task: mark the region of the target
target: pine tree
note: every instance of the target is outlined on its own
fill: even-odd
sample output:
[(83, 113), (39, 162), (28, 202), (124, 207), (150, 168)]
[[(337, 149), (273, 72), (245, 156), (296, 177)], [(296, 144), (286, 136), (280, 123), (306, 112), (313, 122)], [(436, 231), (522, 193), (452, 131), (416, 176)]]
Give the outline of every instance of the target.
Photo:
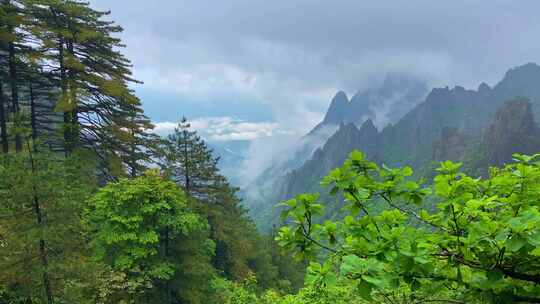
[[(7, 67), (9, 66), (8, 53), (7, 48), (8, 42), (12, 40), (13, 36), (8, 32), (6, 26), (0, 26), (0, 130), (1, 128), (0, 139), (2, 143), (2, 152), (6, 154), (9, 150), (9, 143), (7, 130), (8, 112), (9, 111), (8, 104), (8, 97), (4, 93), (4, 85), (9, 76)], [(5, 3), (0, 3), (0, 19), (4, 25), (8, 23), (8, 16), (4, 8)]]
[(237, 194), (238, 189), (230, 185), (226, 178), (219, 171), (218, 164), (219, 158), (213, 156), (212, 152), (201, 137), (191, 127), (186, 118), (183, 118), (174, 131), (163, 143), (161, 162), (162, 170), (174, 180), (197, 204), (202, 213), (205, 214), (210, 226), (212, 239), (216, 245), (216, 250), (212, 263), (225, 277), (235, 280), (244, 280), (255, 274), (259, 280), (269, 287), (277, 281), (278, 269), (272, 263), (272, 255), (263, 252), (266, 248), (264, 241), (258, 233), (254, 224), (247, 216), (246, 210), (241, 206)]
[(125, 164), (116, 175), (122, 175), (122, 172), (127, 172), (128, 176), (133, 178), (138, 176), (144, 172), (149, 164), (153, 162), (153, 158), (156, 154), (160, 140), (158, 135), (148, 132), (154, 127), (148, 118), (144, 114), (141, 108), (128, 104), (125, 110), (126, 114), (118, 118), (119, 122), (112, 128), (110, 132), (111, 136), (110, 141), (114, 144), (110, 147), (115, 151), (115, 155), (119, 158), (119, 163)]
[(9, 144), (7, 132), (7, 123), (6, 110), (5, 101), (6, 99), (3, 92), (3, 84), (0, 76), (0, 140), (2, 144), (2, 151), (4, 154), (9, 152)]
[(163, 159), (162, 166), (177, 184), (182, 187), (187, 194), (201, 201), (206, 201), (212, 199), (209, 195), (209, 188), (216, 177), (218, 159), (214, 158), (211, 152), (207, 147), (205, 142), (198, 136), (196, 132), (191, 130), (191, 126), (184, 117), (175, 129), (174, 133), (169, 135), (163, 146)]
[[(140, 174), (151, 160), (148, 153), (154, 137), (147, 133), (152, 126), (142, 110), (140, 101), (128, 85), (136, 81), (131, 78), (130, 62), (117, 50), (122, 46), (119, 39), (111, 37), (122, 29), (112, 23), (100, 20), (108, 14), (95, 11), (84, 2), (67, 0), (0, 0), (0, 137), (3, 155), (1, 164), (0, 197), (1, 269), (10, 269), (0, 273), (0, 294), (7, 291), (21, 295), (24, 301), (40, 298), (44, 302), (83, 303), (76, 290), (86, 290), (96, 287), (84, 280), (97, 280), (90, 270), (83, 279), (72, 266), (84, 268), (88, 256), (84, 251), (87, 245), (80, 222), (80, 216), (88, 189), (94, 183), (83, 178), (94, 176), (96, 167), (90, 165), (83, 170), (72, 163), (72, 159), (80, 159), (81, 165), (87, 164), (96, 157), (101, 160), (101, 169), (110, 177), (115, 166), (119, 168), (115, 175), (125, 175), (126, 168), (132, 176)], [(10, 144), (14, 146), (17, 155), (9, 154)], [(95, 152), (94, 156), (86, 155), (84, 149)], [(67, 157), (62, 157), (57, 151), (66, 151)]]
[(26, 83), (25, 89), (26, 95), (26, 102), (21, 103), (27, 110), (28, 127), (31, 131), (31, 136), (34, 140), (39, 139), (51, 149), (55, 151), (62, 151), (63, 145), (61, 138), (58, 135), (58, 130), (62, 123), (62, 117), (59, 113), (54, 111), (55, 106), (54, 99), (56, 95), (54, 86), (49, 80), (46, 74), (42, 71), (38, 65), (28, 65), (25, 77)]
[(5, 288), (27, 300), (20, 303), (29, 303), (32, 298), (41, 300), (41, 303), (85, 303), (76, 298), (82, 293), (91, 291), (95, 275), (93, 263), (87, 255), (88, 246), (80, 220), (85, 199), (88, 197), (96, 183), (92, 175), (94, 167), (88, 157), (81, 155), (73, 155), (66, 159), (58, 154), (26, 147), (22, 153), (3, 155), (0, 171), (0, 231), (4, 231), (3, 236), (5, 243), (0, 248), (0, 289)]
[[(141, 169), (141, 164), (134, 166), (133, 160), (146, 150), (140, 146), (147, 143), (142, 139), (151, 137), (146, 130), (153, 128), (142, 111), (140, 101), (129, 87), (130, 83), (138, 83), (131, 75), (131, 64), (119, 51), (123, 46), (119, 38), (112, 37), (123, 30), (112, 22), (102, 20), (110, 13), (93, 10), (85, 1), (27, 0), (27, 9), (32, 17), (30, 30), (41, 45), (37, 56), (42, 58), (43, 72), (58, 90), (54, 110), (63, 113), (63, 132), (64, 150), (68, 154), (78, 148), (87, 148), (93, 150), (103, 162), (105, 174), (112, 175), (110, 171), (118, 173), (127, 167)], [(136, 156), (128, 156), (132, 151)], [(130, 170), (131, 175), (136, 171)]]
[[(23, 23), (25, 18), (24, 14), (25, 12), (24, 7), (20, 1), (10, 0), (3, 0), (0, 5), (0, 17), (1, 23), (0, 30), (0, 54), (5, 57), (2, 61), (6, 63), (7, 71), (7, 82), (9, 87), (10, 101), (11, 119), (16, 123), (20, 122), (20, 97), (19, 90), (21, 84), (19, 74), (20, 67), (23, 62), (23, 57), (27, 48), (26, 43), (27, 34), (24, 30)], [(15, 148), (18, 153), (22, 150), (22, 140), (19, 132), (15, 132)], [(3, 72), (1, 76), (5, 75)]]
[(127, 174), (135, 176), (141, 173), (152, 160), (153, 149), (156, 145), (156, 137), (147, 132), (153, 127), (143, 112), (140, 101), (129, 86), (137, 81), (131, 77), (131, 64), (119, 50), (123, 47), (121, 40), (112, 36), (121, 32), (122, 28), (105, 19), (109, 13), (94, 10), (86, 2), (69, 0), (1, 0), (0, 13), (1, 20), (0, 33), (0, 83), (2, 86), (0, 120), (2, 151), (9, 151), (9, 134), (15, 141), (15, 151), (21, 151), (24, 139), (20, 136), (26, 128), (31, 128), (33, 137), (45, 138), (51, 149), (64, 151), (67, 155), (80, 148), (91, 149), (101, 161), (101, 169), (104, 177), (110, 179)]

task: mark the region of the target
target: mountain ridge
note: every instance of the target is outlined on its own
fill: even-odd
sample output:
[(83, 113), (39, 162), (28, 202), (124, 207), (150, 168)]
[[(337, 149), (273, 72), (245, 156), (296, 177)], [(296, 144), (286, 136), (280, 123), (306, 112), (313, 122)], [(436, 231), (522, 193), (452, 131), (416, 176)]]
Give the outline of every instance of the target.
[[(474, 153), (468, 150), (478, 149), (485, 144), (481, 139), (488, 129), (498, 109), (502, 108), (506, 103), (518, 97), (528, 97), (532, 117), (536, 118), (540, 117), (540, 87), (536, 85), (540, 80), (540, 66), (530, 63), (508, 70), (502, 79), (492, 88), (482, 82), (475, 91), (461, 86), (438, 88), (431, 90), (423, 102), (418, 104), (394, 124), (389, 124), (380, 131), (374, 126), (372, 120), (368, 120), (358, 128), (357, 124), (342, 122), (336, 132), (301, 166), (291, 171), (272, 185), (276, 195), (270, 199), (253, 214), (261, 227), (269, 228), (269, 223), (277, 221), (277, 210), (272, 209), (274, 204), (302, 192), (320, 191), (318, 181), (333, 168), (340, 165), (353, 149), (364, 150), (369, 158), (377, 162), (383, 162), (390, 166), (401, 166), (408, 163), (417, 168), (425, 168), (437, 160), (436, 151), (446, 135), (447, 144), (453, 140), (462, 145), (461, 150), (447, 151), (450, 156), (471, 158)], [(472, 165), (478, 167), (482, 161), (486, 164), (491, 160), (482, 160)]]
[[(342, 125), (354, 124), (361, 127), (366, 121), (370, 121), (371, 132), (377, 132), (385, 126), (398, 120), (408, 109), (419, 103), (428, 92), (427, 85), (421, 80), (401, 74), (388, 74), (380, 85), (368, 90), (359, 91), (350, 99), (344, 91), (338, 91), (331, 100), (323, 120), (299, 140), (296, 145), (281, 153), (279, 158), (270, 165), (256, 178), (242, 189), (241, 195), (250, 211), (251, 215), (256, 215), (264, 206), (269, 199), (265, 198), (273, 197), (273, 193), (284, 191), (285, 185), (276, 184), (276, 179), (282, 178), (288, 173), (297, 169), (310, 159)], [(404, 104), (400, 109), (388, 116), (390, 104)], [(384, 106), (388, 109), (384, 111), (373, 111), (374, 108), (383, 108)], [(378, 119), (379, 125), (375, 124)]]

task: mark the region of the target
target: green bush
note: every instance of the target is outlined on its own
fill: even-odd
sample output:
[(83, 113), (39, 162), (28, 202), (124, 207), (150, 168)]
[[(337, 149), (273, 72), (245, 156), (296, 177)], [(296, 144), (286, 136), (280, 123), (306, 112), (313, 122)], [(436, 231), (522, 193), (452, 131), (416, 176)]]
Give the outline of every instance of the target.
[[(324, 202), (319, 202), (319, 194), (303, 194), (282, 204), (287, 207), (283, 214), (289, 224), (281, 229), (278, 238), (282, 246), (294, 250), (297, 258), (311, 260), (306, 280), (309, 286), (325, 289), (349, 285), (367, 301), (396, 303), (396, 290), (406, 295), (403, 299), (408, 303), (436, 302), (451, 303), (501, 303), (522, 302), (537, 303), (540, 299), (540, 187), (540, 155), (529, 156), (515, 155), (515, 163), (491, 169), (488, 179), (474, 178), (459, 172), (461, 164), (442, 162), (431, 187), (411, 178), (412, 168), (392, 169), (367, 161), (362, 153), (354, 151), (343, 166), (332, 171), (322, 182), (333, 194), (344, 198), (343, 209), (349, 214), (342, 219), (318, 224), (316, 218), (324, 213)], [(384, 208), (379, 208), (373, 204), (384, 204)]]

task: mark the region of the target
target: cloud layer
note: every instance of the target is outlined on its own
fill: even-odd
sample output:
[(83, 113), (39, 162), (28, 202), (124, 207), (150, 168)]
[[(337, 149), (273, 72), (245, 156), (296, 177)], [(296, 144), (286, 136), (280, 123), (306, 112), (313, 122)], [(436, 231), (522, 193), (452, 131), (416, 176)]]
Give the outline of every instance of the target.
[[(339, 90), (345, 90), (350, 96), (358, 91), (378, 86), (388, 73), (404, 73), (434, 86), (452, 86), (458, 84), (469, 88), (478, 86), (483, 80), (492, 85), (511, 67), (530, 62), (540, 62), (540, 0), (463, 0), (443, 1), (421, 0), (382, 0), (372, 1), (350, 0), (229, 0), (225, 1), (203, 0), (89, 0), (94, 7), (112, 11), (111, 19), (126, 28), (121, 37), (128, 47), (125, 52), (133, 62), (135, 77), (146, 83), (136, 88), (151, 119), (158, 122), (158, 132), (165, 132), (173, 127), (172, 122), (185, 114), (203, 135), (211, 140), (251, 140), (266, 153), (255, 151), (253, 161), (264, 165), (289, 142), (294, 142), (322, 119), (332, 96)], [(259, 158), (264, 153), (269, 154), (268, 158)]]
[[(286, 128), (297, 130), (299, 134), (308, 130), (322, 117), (332, 95), (341, 88), (350, 94), (371, 86), (389, 72), (406, 72), (438, 86), (458, 84), (475, 88), (482, 80), (491, 83), (501, 78), (506, 69), (531, 61), (540, 62), (540, 20), (537, 13), (540, 9), (540, 1), (474, 0), (441, 1), (417, 0), (392, 0), (370, 1), (346, 0), (331, 1), (323, 0), (235, 0), (223, 1), (201, 0), (162, 0), (158, 1), (136, 0), (90, 0), (91, 4), (101, 9), (112, 10), (112, 18), (126, 29), (122, 37), (128, 46), (126, 53), (134, 63), (136, 76), (146, 83), (138, 89), (143, 96), (148, 90), (179, 97), (174, 110), (193, 118), (192, 108), (184, 108), (184, 104), (200, 103), (213, 108), (212, 115), (227, 116), (245, 107), (240, 103), (231, 109), (230, 100), (242, 100), (243, 104), (255, 103), (263, 105), (252, 109), (253, 116), (262, 116), (266, 110), (271, 111), (271, 118)], [(165, 120), (159, 113), (164, 101), (151, 99), (144, 104), (155, 120)]]
[[(279, 134), (286, 134), (289, 132), (279, 129), (278, 123), (262, 122), (250, 122), (230, 117), (207, 117), (195, 119), (190, 121), (191, 128), (199, 133), (204, 139), (211, 141), (251, 141), (273, 136)], [(155, 126), (154, 132), (161, 135), (167, 135), (174, 131), (177, 124), (176, 122), (157, 122)]]
[(540, 8), (540, 2), (535, 0), (511, 1), (459, 0), (453, 1), (403, 0), (363, 1), (351, 0), (297, 0), (293, 1), (239, 0), (222, 1), (200, 0), (162, 0), (158, 1), (130, 0), (127, 6), (125, 1), (91, 0), (97, 7), (112, 10), (112, 17), (126, 28), (124, 38), (129, 47), (127, 52), (134, 62), (137, 74), (150, 88), (208, 96), (232, 92), (251, 96), (258, 101), (281, 105), (292, 102), (304, 103), (328, 102), (328, 96), (338, 89), (354, 91), (368, 85), (372, 79), (389, 71), (405, 71), (446, 84), (476, 85), (481, 81), (495, 81), (508, 67), (540, 59), (540, 19), (536, 16)]

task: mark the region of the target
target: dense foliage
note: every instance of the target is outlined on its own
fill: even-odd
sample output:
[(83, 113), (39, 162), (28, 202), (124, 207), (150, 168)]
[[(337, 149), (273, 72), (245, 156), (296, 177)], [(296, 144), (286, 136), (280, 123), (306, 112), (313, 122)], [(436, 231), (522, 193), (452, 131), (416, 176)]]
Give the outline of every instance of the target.
[(280, 249), (271, 236), (260, 235), (240, 204), (236, 190), (218, 170), (218, 160), (184, 119), (176, 132), (165, 140), (149, 133), (153, 127), (142, 111), (141, 103), (129, 85), (138, 82), (131, 76), (131, 65), (121, 52), (123, 45), (117, 36), (123, 29), (107, 19), (109, 13), (95, 10), (87, 2), (75, 0), (1, 0), (0, 5), (0, 179), (0, 303), (211, 303), (218, 292), (209, 284), (214, 280), (235, 284), (256, 277), (256, 292), (269, 288), (294, 291), (302, 284), (304, 270)]
[(132, 176), (141, 168), (142, 162), (146, 160), (150, 144), (155, 138), (146, 132), (153, 127), (142, 111), (140, 101), (129, 87), (129, 83), (136, 83), (130, 72), (131, 64), (120, 51), (123, 46), (120, 40), (114, 36), (123, 30), (113, 22), (104, 20), (109, 13), (93, 10), (87, 2), (66, 0), (59, 1), (43, 0), (5, 0), (0, 3), (0, 121), (2, 149), (4, 153), (13, 150), (20, 152), (23, 148), (24, 137), (21, 133), (24, 128), (31, 129), (34, 137), (41, 135), (52, 150), (70, 153), (79, 148), (85, 148), (94, 152), (100, 162), (100, 169), (109, 179), (124, 173), (123, 167), (129, 168)]
[[(219, 160), (184, 118), (172, 134), (163, 139), (149, 133), (152, 128), (129, 84), (137, 82), (131, 75), (130, 64), (121, 52), (122, 42), (114, 36), (123, 30), (106, 18), (108, 12), (95, 11), (88, 3), (75, 0), (0, 0), (0, 223), (0, 303), (32, 304), (37, 303), (183, 303), (271, 304), (412, 303), (540, 303), (540, 155), (527, 156), (515, 155), (515, 162), (492, 170), (481, 179), (460, 172), (461, 163), (442, 162), (432, 184), (414, 180), (412, 168), (393, 169), (370, 162), (361, 152), (353, 152), (343, 166), (332, 171), (322, 182), (336, 202), (322, 202), (319, 193), (303, 194), (283, 203), (285, 225), (275, 235), (260, 235), (242, 207), (236, 190), (218, 170)], [(532, 141), (533, 136), (520, 136), (533, 125), (532, 118), (510, 134)], [(532, 110), (526, 101), (509, 104), (527, 115)], [(342, 206), (336, 217), (324, 216), (326, 206)], [(497, 139), (508, 130), (494, 126), (490, 135)], [(501, 142), (502, 147), (515, 142), (508, 139)], [(499, 121), (508, 120), (501, 112)], [(298, 262), (292, 261), (291, 250)]]
[(9, 292), (12, 296), (27, 299), (38, 299), (44, 295), (48, 297), (56, 296), (72, 302), (77, 302), (79, 296), (84, 296), (86, 286), (92, 282), (99, 272), (87, 252), (89, 247), (86, 241), (80, 217), (81, 202), (90, 197), (95, 185), (88, 162), (83, 155), (74, 154), (66, 159), (50, 153), (37, 153), (31, 152), (5, 155), (0, 163), (0, 253), (0, 293)]
[(292, 292), (301, 286), (303, 270), (300, 265), (292, 262), (269, 236), (260, 236), (235, 197), (235, 190), (225, 183), (212, 190), (212, 202), (186, 194), (183, 187), (171, 180), (167, 170), (151, 170), (138, 177), (120, 179), (102, 186), (97, 170), (99, 162), (92, 153), (76, 150), (67, 156), (53, 151), (26, 136), (21, 136), (29, 146), (20, 152), (4, 154), (0, 161), (0, 257), (0, 303), (208, 303), (217, 297), (218, 291), (209, 283), (217, 279), (232, 285), (252, 277), (259, 283), (252, 285), (257, 292), (269, 288)]
[(210, 227), (210, 237), (214, 242), (216, 247), (212, 262), (215, 268), (225, 277), (231, 280), (245, 280), (254, 275), (262, 288), (279, 287), (289, 291), (295, 290), (301, 285), (303, 270), (296, 265), (292, 264), (290, 259), (284, 257), (281, 250), (275, 246), (271, 238), (260, 236), (251, 220), (247, 217), (246, 212), (241, 206), (236, 194), (237, 189), (230, 185), (225, 177), (220, 173), (217, 165), (219, 161), (201, 138), (191, 128), (185, 117), (161, 145), (162, 157), (159, 162), (163, 172), (179, 185), (189, 196), (198, 202), (197, 207), (205, 215)]
[[(316, 216), (323, 214), (324, 203), (318, 201), (318, 194), (304, 194), (284, 203), (287, 207), (284, 216), (290, 219), (290, 225), (280, 229), (279, 239), (281, 244), (296, 251), (297, 257), (311, 260), (306, 281), (315, 288), (333, 288), (344, 285), (351, 286), (364, 300), (393, 303), (397, 289), (408, 293), (411, 304), (435, 301), (451, 303), (504, 303), (519, 302), (538, 303), (539, 297), (540, 261), (539, 257), (540, 243), (540, 166), (539, 155), (529, 156), (515, 155), (515, 163), (491, 170), (489, 177), (484, 179), (474, 178), (459, 172), (460, 163), (442, 162), (431, 188), (409, 178), (413, 173), (412, 168), (392, 169), (367, 161), (362, 153), (354, 151), (343, 166), (332, 171), (323, 181), (333, 194), (344, 198), (344, 207), (348, 215), (341, 220), (317, 223)], [(376, 208), (383, 203), (385, 208)], [(320, 250), (327, 251), (322, 256)]]
[[(174, 183), (164, 180), (155, 172), (151, 171), (144, 176), (132, 180), (124, 179), (103, 188), (90, 200), (84, 219), (89, 225), (92, 232), (92, 244), (95, 249), (96, 257), (110, 265), (113, 270), (125, 273), (129, 280), (149, 289), (157, 285), (158, 289), (165, 289), (161, 293), (167, 298), (161, 301), (168, 303), (172, 302), (173, 288), (170, 283), (176, 279), (175, 275), (181, 270), (182, 262), (188, 257), (198, 256), (202, 263), (206, 258), (196, 253), (205, 249), (210, 254), (213, 249), (213, 244), (208, 240), (200, 238), (199, 248), (186, 252), (178, 248), (178, 242), (185, 238), (194, 238), (199, 233), (206, 230), (207, 223), (197, 214), (188, 209), (186, 196)], [(149, 297), (143, 290), (139, 290), (145, 297)], [(194, 281), (198, 274), (194, 274)], [(160, 281), (165, 282), (160, 286)]]

